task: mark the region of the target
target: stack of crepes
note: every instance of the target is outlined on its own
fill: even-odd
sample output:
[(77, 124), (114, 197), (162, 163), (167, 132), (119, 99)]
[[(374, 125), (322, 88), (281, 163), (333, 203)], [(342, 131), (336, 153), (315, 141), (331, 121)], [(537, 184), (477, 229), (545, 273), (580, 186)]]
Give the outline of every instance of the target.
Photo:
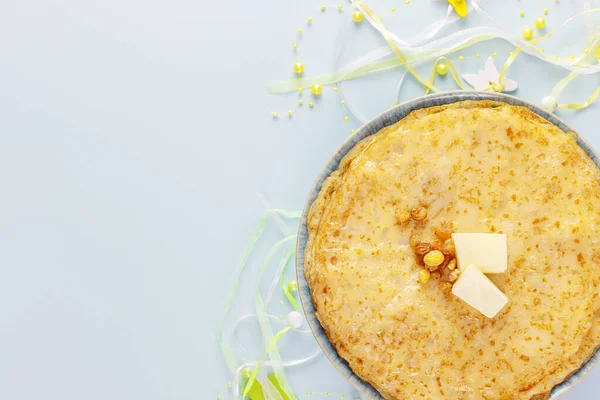
[[(573, 134), (566, 133), (526, 108), (491, 101), (468, 101), (414, 111), (408, 117), (357, 143), (325, 182), (311, 207), (307, 221), (309, 232), (304, 269), (317, 315), (331, 343), (359, 377), (373, 385), (387, 399), (545, 399), (553, 388), (582, 366), (600, 344), (598, 284), (600, 280), (600, 170), (577, 143)], [(424, 286), (418, 283), (418, 270), (412, 248), (420, 240), (432, 241), (435, 229), (442, 227), (457, 232), (506, 233), (508, 241), (508, 271), (490, 278), (509, 297), (509, 304), (491, 320), (442, 288), (442, 280), (431, 279)], [(427, 208), (427, 218), (421, 223), (398, 224), (396, 214), (419, 205)]]

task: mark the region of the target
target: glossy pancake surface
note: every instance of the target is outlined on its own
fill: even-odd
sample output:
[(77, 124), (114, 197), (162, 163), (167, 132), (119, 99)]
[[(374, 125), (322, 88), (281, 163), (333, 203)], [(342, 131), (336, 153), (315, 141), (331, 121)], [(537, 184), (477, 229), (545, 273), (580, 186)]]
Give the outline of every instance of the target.
[[(305, 271), (317, 316), (332, 344), (359, 377), (369, 382), (387, 399), (529, 399), (545, 395), (590, 357), (600, 341), (597, 313), (600, 307), (597, 295), (600, 219), (596, 206), (600, 198), (600, 172), (572, 137), (525, 108), (491, 101), (465, 102), (413, 111), (407, 118), (359, 142), (326, 181), (310, 209), (307, 222), (309, 235), (305, 253)], [(420, 286), (412, 246), (420, 240), (432, 241), (436, 228), (449, 228), (456, 232), (507, 233), (509, 264), (507, 272), (491, 278), (509, 298), (509, 304), (493, 319), (488, 319), (439, 286), (439, 279)], [(424, 223), (397, 224), (397, 213), (419, 205), (426, 207), (429, 215)]]

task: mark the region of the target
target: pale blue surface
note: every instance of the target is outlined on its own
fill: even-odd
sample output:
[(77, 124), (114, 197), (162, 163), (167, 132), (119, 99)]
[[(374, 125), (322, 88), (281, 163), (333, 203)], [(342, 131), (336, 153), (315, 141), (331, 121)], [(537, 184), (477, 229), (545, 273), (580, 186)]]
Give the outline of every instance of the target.
[[(302, 109), (290, 121), (284, 114), (297, 100), (298, 95), (270, 96), (264, 88), (268, 80), (292, 78), (291, 67), (296, 58), (290, 47), (297, 40), (301, 45), (299, 54), (309, 75), (332, 70), (339, 27), (347, 28), (345, 39), (351, 43), (341, 61), (348, 61), (384, 43), (365, 23), (355, 27), (332, 7), (323, 15), (318, 10), (321, 2), (168, 0), (55, 0), (22, 0), (3, 3), (0, 9), (0, 177), (3, 188), (0, 211), (0, 399), (212, 399), (219, 392), (227, 398), (226, 382), (230, 379), (216, 345), (215, 329), (243, 249), (264, 207), (255, 193), (260, 190), (275, 206), (300, 210), (317, 173), (358, 122), (345, 123), (339, 97), (327, 88), (314, 110)], [(345, 85), (347, 100), (369, 118), (393, 103), (397, 70)], [(522, 84), (517, 96), (537, 103), (565, 73), (525, 57), (518, 59), (507, 75)], [(307, 390), (352, 395), (353, 391), (323, 356), (305, 368), (290, 372), (291, 383), (303, 400)], [(399, 8), (392, 21), (401, 35), (444, 15), (445, 7), (431, 0), (414, 0), (408, 7), (399, 1), (386, 2)], [(550, 8), (549, 23), (582, 2), (521, 2), (511, 0), (498, 5), (494, 15), (514, 23), (516, 33), (523, 27), (517, 11), (523, 7), (530, 22), (545, 7)], [(582, 112), (565, 111), (558, 114), (598, 149), (598, 104)], [(594, 399), (600, 389), (598, 369), (566, 396), (567, 400)], [(562, 101), (579, 101), (598, 85), (598, 76), (580, 79), (567, 90)], [(464, 71), (474, 72), (492, 51), (499, 51), (498, 66), (511, 47), (498, 43), (476, 46), (483, 59), (465, 61)], [(252, 279), (243, 290), (233, 314), (251, 309)], [(421, 88), (409, 79), (400, 98), (405, 100), (421, 94)], [(271, 224), (259, 255), (278, 237)], [(443, 79), (441, 89), (455, 89), (449, 79)], [(296, 38), (297, 27), (306, 29), (302, 41)], [(565, 44), (558, 38), (550, 48), (563, 49)], [(276, 122), (269, 115), (275, 109), (283, 116)], [(304, 26), (308, 16), (314, 17), (312, 28)]]

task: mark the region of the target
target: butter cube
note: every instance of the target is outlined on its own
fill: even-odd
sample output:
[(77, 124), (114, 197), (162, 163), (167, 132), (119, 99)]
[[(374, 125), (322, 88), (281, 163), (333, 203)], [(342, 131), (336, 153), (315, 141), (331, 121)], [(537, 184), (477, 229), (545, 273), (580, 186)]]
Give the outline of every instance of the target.
[(508, 257), (507, 252), (507, 238), (505, 234), (467, 233), (453, 233), (452, 238), (455, 246), (458, 265), (461, 272), (471, 265), (476, 265), (482, 273), (504, 273), (507, 268)]
[(463, 271), (458, 279), (454, 284), (452, 289), (452, 293), (471, 306), (479, 311), (488, 318), (494, 318), (498, 313), (508, 302), (508, 297), (503, 293), (474, 265), (470, 265)]

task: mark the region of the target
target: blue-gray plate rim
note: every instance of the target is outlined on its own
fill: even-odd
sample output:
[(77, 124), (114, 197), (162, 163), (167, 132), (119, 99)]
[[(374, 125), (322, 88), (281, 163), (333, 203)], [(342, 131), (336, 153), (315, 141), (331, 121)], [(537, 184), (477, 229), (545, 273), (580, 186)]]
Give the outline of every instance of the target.
[[(485, 100), (500, 101), (513, 105), (526, 107), (543, 118), (551, 122), (565, 132), (574, 132), (574, 130), (556, 116), (532, 104), (512, 96), (498, 93), (467, 91), (456, 91), (429, 95), (411, 100), (393, 107), (382, 113), (363, 125), (355, 134), (348, 138), (328, 162), (316, 180), (310, 192), (301, 217), (297, 240), (296, 271), (299, 297), (309, 326), (322, 351), (340, 373), (365, 397), (374, 400), (383, 398), (372, 385), (356, 376), (345, 360), (340, 357), (328, 339), (320, 323), (316, 317), (309, 288), (304, 275), (304, 255), (307, 237), (306, 217), (310, 206), (317, 196), (325, 179), (337, 168), (341, 159), (362, 139), (376, 133), (385, 127), (394, 124), (405, 117), (412, 111), (424, 108), (449, 104), (466, 100)], [(592, 357), (567, 379), (553, 388), (550, 400), (557, 400), (583, 379), (600, 360), (600, 353), (597, 349)], [(596, 164), (600, 169), (600, 158), (597, 152), (583, 139), (577, 134), (577, 142)]]

